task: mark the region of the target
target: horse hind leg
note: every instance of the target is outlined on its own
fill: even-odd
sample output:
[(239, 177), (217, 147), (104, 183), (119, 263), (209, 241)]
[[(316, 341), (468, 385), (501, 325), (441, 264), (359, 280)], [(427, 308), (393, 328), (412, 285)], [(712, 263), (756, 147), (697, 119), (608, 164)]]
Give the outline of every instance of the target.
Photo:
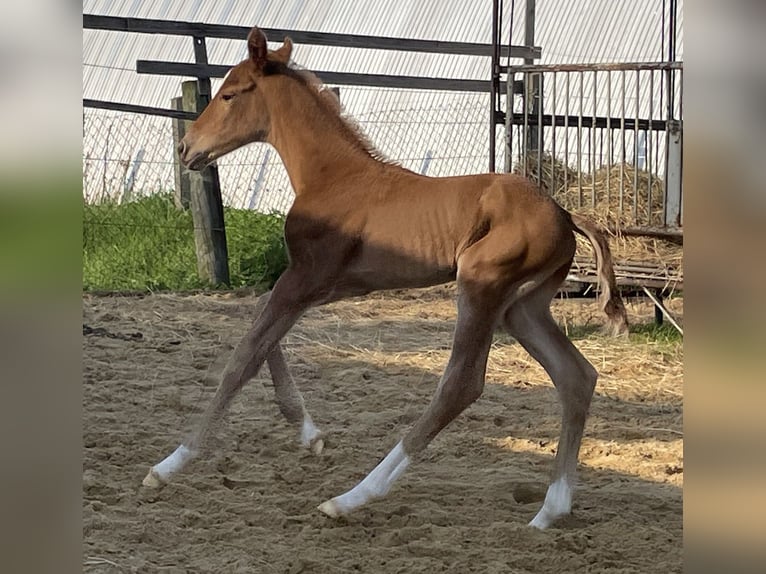
[(267, 356), (267, 362), (274, 386), (275, 399), (281, 413), (289, 423), (298, 426), (300, 430), (300, 441), (302, 445), (318, 456), (322, 452), (324, 445), (321, 431), (317, 428), (306, 408), (303, 397), (290, 373), (280, 344), (278, 342)]
[[(321, 431), (317, 428), (308, 412), (302, 395), (289, 371), (280, 342), (277, 342), (269, 352), (266, 358), (267, 363), (274, 387), (275, 399), (280, 412), (288, 422), (299, 429), (301, 444), (313, 453), (318, 455), (322, 452), (324, 445)], [(254, 309), (254, 314), (257, 318), (264, 310), (273, 292), (269, 291), (259, 298)]]
[(465, 294), (460, 294), (458, 301), (458, 316), (451, 357), (433, 398), (430, 404), (408, 433), (368, 475), (352, 489), (319, 505), (318, 510), (334, 518), (345, 515), (375, 499), (386, 495), (394, 483), (407, 469), (413, 456), (424, 449), (437, 434), (480, 396), (483, 390), (486, 364), (494, 330), (494, 325), (499, 313), (497, 308), (483, 308)]
[(562, 428), (554, 464), (552, 478), (542, 507), (529, 526), (545, 529), (559, 518), (570, 513), (578, 456), (586, 419), (597, 379), (597, 372), (560, 329), (550, 314), (550, 302), (560, 283), (561, 276), (567, 274), (565, 270), (550, 279), (538, 289), (511, 305), (504, 315), (504, 326), (544, 368), (551, 378), (557, 390), (562, 407)]

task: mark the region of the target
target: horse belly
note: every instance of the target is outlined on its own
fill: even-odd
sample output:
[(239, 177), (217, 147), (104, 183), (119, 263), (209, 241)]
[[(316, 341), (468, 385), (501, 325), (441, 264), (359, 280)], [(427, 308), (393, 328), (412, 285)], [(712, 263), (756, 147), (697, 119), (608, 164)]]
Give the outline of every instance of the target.
[(441, 241), (421, 237), (414, 241), (412, 237), (400, 237), (395, 240), (391, 237), (388, 241), (382, 239), (365, 241), (353, 266), (355, 275), (367, 282), (372, 283), (371, 288), (384, 289), (426, 287), (454, 280), (456, 275), (455, 253), (453, 248)]

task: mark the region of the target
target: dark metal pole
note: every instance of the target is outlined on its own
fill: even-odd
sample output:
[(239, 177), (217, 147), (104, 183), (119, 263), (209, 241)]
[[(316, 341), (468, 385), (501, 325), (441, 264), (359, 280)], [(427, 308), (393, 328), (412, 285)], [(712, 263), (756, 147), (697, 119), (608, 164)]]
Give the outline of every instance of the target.
[[(535, 40), (535, 24), (536, 0), (526, 0), (525, 23), (525, 31), (524, 42), (525, 46), (534, 46)], [(533, 59), (525, 58), (525, 64), (533, 64), (534, 60)]]
[[(669, 62), (674, 62), (676, 58), (676, 34), (677, 0), (670, 0), (669, 5), (669, 10), (668, 49), (667, 58)], [(668, 69), (666, 73), (667, 77), (667, 88), (668, 92), (667, 97), (667, 120), (673, 120), (674, 104), (674, 70)]]
[(495, 136), (496, 130), (496, 125), (497, 95), (499, 87), (499, 54), (500, 54), (498, 33), (499, 27), (499, 18), (500, 4), (501, 0), (493, 0), (492, 9), (492, 37), (491, 41), (492, 51), (490, 94), (489, 143), (489, 171), (494, 172), (496, 168), (496, 140)]
[[(526, 0), (524, 45), (532, 47), (535, 43), (535, 24), (536, 0)], [(533, 117), (537, 117), (539, 113), (540, 100), (540, 74), (530, 74), (526, 76), (532, 82), (531, 91), (527, 85), (525, 92), (525, 105), (529, 107), (528, 97), (532, 98), (530, 113)], [(533, 150), (539, 154), (541, 150), (538, 149), (539, 129), (541, 134), (541, 126), (538, 125), (529, 127), (526, 144), (528, 151)], [(533, 64), (535, 60), (525, 58), (524, 64)]]
[(512, 70), (511, 63), (511, 55), (510, 48), (513, 44), (513, 29), (515, 6), (515, 0), (511, 0), (509, 22), (508, 54), (506, 78), (506, 106), (505, 129), (504, 171), (508, 172), (512, 172), (513, 154), (513, 145), (512, 145), (514, 118), (514, 87), (515, 75)]

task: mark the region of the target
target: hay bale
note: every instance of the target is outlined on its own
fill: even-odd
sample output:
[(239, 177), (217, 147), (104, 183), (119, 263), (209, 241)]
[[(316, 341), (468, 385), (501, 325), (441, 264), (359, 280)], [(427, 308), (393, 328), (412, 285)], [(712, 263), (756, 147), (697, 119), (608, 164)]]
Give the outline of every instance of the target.
[[(578, 180), (578, 171), (549, 153), (543, 153), (539, 160), (537, 154), (532, 153), (514, 167), (514, 173), (523, 174), (526, 166), (526, 175), (537, 184), (567, 210), (587, 217), (609, 231), (611, 238), (610, 243), (615, 260), (646, 263), (667, 271), (668, 276), (683, 274), (683, 249), (680, 245), (658, 238), (626, 236), (619, 231), (624, 228), (645, 225), (649, 222), (656, 225), (663, 221), (664, 183), (660, 177), (652, 176), (646, 171), (629, 164), (619, 164), (600, 168), (592, 173), (581, 173)], [(578, 236), (578, 253), (591, 257), (591, 250), (587, 241)]]
[(533, 181), (542, 189), (552, 196), (556, 197), (574, 177), (576, 182), (576, 171), (558, 158), (553, 157), (550, 153), (544, 152), (538, 162), (538, 155), (534, 153), (528, 154), (523, 162), (518, 162), (513, 168), (513, 173), (524, 175)]
[(598, 169), (592, 174), (581, 174), (581, 186), (578, 187), (576, 173), (574, 183), (570, 183), (566, 189), (560, 188), (554, 191), (553, 195), (562, 206), (569, 210), (588, 215), (603, 226), (616, 229), (650, 223), (656, 225), (664, 219), (663, 209), (664, 183), (659, 177), (650, 177), (649, 172), (637, 169), (628, 163)]

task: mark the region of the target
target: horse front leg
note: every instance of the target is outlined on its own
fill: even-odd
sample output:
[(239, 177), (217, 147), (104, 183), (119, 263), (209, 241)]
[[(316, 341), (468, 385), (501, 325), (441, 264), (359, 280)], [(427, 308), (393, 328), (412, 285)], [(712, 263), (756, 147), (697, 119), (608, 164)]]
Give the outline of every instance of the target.
[[(199, 423), (186, 440), (170, 455), (152, 467), (142, 483), (146, 486), (157, 487), (167, 482), (193, 459), (197, 457), (201, 448), (212, 431), (224, 416), (234, 398), (245, 384), (256, 375), (267, 357), (272, 359), (277, 373), (277, 379), (284, 384), (286, 368), (281, 351), (273, 352), (282, 338), (309, 307), (317, 301), (314, 290), (311, 286), (316, 284), (297, 271), (288, 269), (279, 280), (264, 305), (263, 311), (237, 346), (225, 369), (214, 396)], [(303, 415), (302, 398), (298, 401), (294, 395), (288, 400), (288, 391), (281, 387), (279, 393), (291, 415), (297, 418), (298, 404)], [(308, 420), (301, 416), (301, 425)]]

